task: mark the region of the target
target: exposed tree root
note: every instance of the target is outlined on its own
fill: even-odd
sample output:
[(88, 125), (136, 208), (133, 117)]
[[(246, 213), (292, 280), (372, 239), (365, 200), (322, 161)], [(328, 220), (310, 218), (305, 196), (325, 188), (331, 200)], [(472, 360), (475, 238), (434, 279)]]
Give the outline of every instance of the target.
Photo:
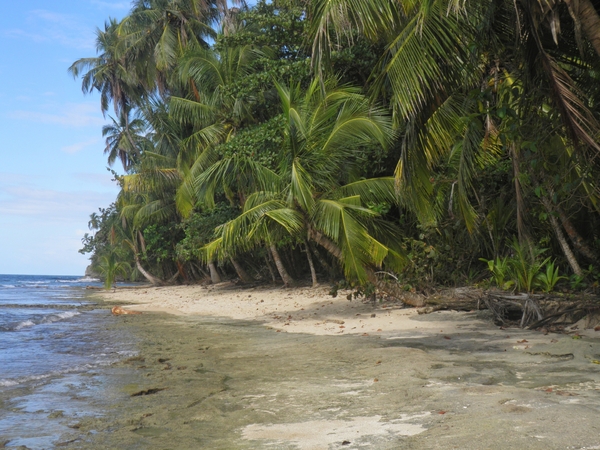
[(597, 328), (600, 324), (600, 300), (597, 296), (589, 295), (566, 297), (548, 294), (541, 295), (535, 294), (513, 294), (506, 292), (494, 290), (485, 291), (474, 288), (456, 288), (442, 291), (424, 298), (425, 307), (418, 311), (422, 314), (429, 313), (440, 310), (448, 310), (469, 311), (487, 309), (492, 313), (495, 324), (502, 326), (517, 326), (530, 329), (541, 329), (551, 331), (559, 331), (584, 319), (582, 328)]

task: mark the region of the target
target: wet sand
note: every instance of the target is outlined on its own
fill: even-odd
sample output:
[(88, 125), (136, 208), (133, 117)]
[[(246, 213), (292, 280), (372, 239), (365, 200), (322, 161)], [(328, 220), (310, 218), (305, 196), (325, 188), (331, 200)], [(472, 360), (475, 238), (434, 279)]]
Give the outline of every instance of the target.
[(93, 400), (104, 415), (80, 419), (64, 417), (73, 431), (62, 436), (62, 448), (293, 449), (520, 449), (600, 448), (600, 332), (588, 331), (581, 336), (544, 334), (516, 329), (499, 329), (486, 320), (484, 312), (461, 313), (445, 312), (422, 315), (397, 305), (371, 304), (326, 296), (326, 288), (293, 290), (267, 289), (237, 290), (226, 285), (215, 287), (142, 288), (101, 295), (108, 302), (135, 303), (128, 308), (147, 312), (141, 315), (123, 316), (118, 326), (126, 327), (138, 338), (139, 355), (115, 365), (105, 372), (105, 392)]

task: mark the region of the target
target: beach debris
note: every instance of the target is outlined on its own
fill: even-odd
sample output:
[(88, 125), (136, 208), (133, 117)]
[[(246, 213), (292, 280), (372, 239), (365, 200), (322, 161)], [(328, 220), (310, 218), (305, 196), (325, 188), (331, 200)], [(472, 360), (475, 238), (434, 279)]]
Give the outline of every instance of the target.
[(346, 440), (344, 440), (341, 445), (350, 445), (351, 443), (350, 441)]
[(166, 388), (149, 388), (151, 389), (142, 390), (132, 394), (131, 393), (131, 397), (143, 396), (155, 394), (159, 392), (168, 389)]
[(111, 313), (114, 315), (125, 315), (129, 314), (133, 315), (138, 314), (142, 314), (142, 312), (131, 310), (127, 310), (125, 309), (120, 306), (116, 306), (111, 309)]
[(345, 321), (336, 319), (327, 319), (323, 322), (326, 323), (333, 323), (342, 325), (346, 322)]

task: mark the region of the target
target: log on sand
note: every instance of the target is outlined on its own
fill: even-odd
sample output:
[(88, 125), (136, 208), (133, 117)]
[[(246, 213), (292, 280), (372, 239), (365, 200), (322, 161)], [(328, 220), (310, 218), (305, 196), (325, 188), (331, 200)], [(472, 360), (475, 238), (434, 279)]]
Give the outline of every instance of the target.
[(111, 309), (111, 313), (114, 315), (129, 315), (142, 314), (142, 312), (131, 310), (127, 310), (123, 308), (120, 306), (116, 306)]

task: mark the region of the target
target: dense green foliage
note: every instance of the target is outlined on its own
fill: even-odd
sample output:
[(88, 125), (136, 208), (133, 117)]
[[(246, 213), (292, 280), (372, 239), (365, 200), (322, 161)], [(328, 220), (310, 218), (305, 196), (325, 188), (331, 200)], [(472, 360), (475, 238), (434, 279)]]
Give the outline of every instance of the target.
[(407, 290), (422, 290), (434, 284), (493, 283), (504, 289), (549, 291), (558, 287), (596, 287), (600, 257), (599, 121), (600, 17), (591, 0), (544, 2), (533, 0), (406, 1), (402, 0), (278, 0), (233, 8), (224, 1), (175, 0), (139, 0), (121, 22), (110, 19), (97, 34), (98, 56), (75, 61), (69, 72), (82, 79), (83, 92), (100, 91), (103, 112), (113, 105), (115, 116), (103, 130), (109, 166), (120, 160), (126, 175), (117, 178), (122, 189), (114, 205), (92, 216), (82, 252), (90, 253), (95, 272), (145, 278), (156, 284), (238, 276), (243, 281), (279, 279), (286, 285), (303, 278), (340, 277), (365, 291), (381, 272), (394, 273)]

